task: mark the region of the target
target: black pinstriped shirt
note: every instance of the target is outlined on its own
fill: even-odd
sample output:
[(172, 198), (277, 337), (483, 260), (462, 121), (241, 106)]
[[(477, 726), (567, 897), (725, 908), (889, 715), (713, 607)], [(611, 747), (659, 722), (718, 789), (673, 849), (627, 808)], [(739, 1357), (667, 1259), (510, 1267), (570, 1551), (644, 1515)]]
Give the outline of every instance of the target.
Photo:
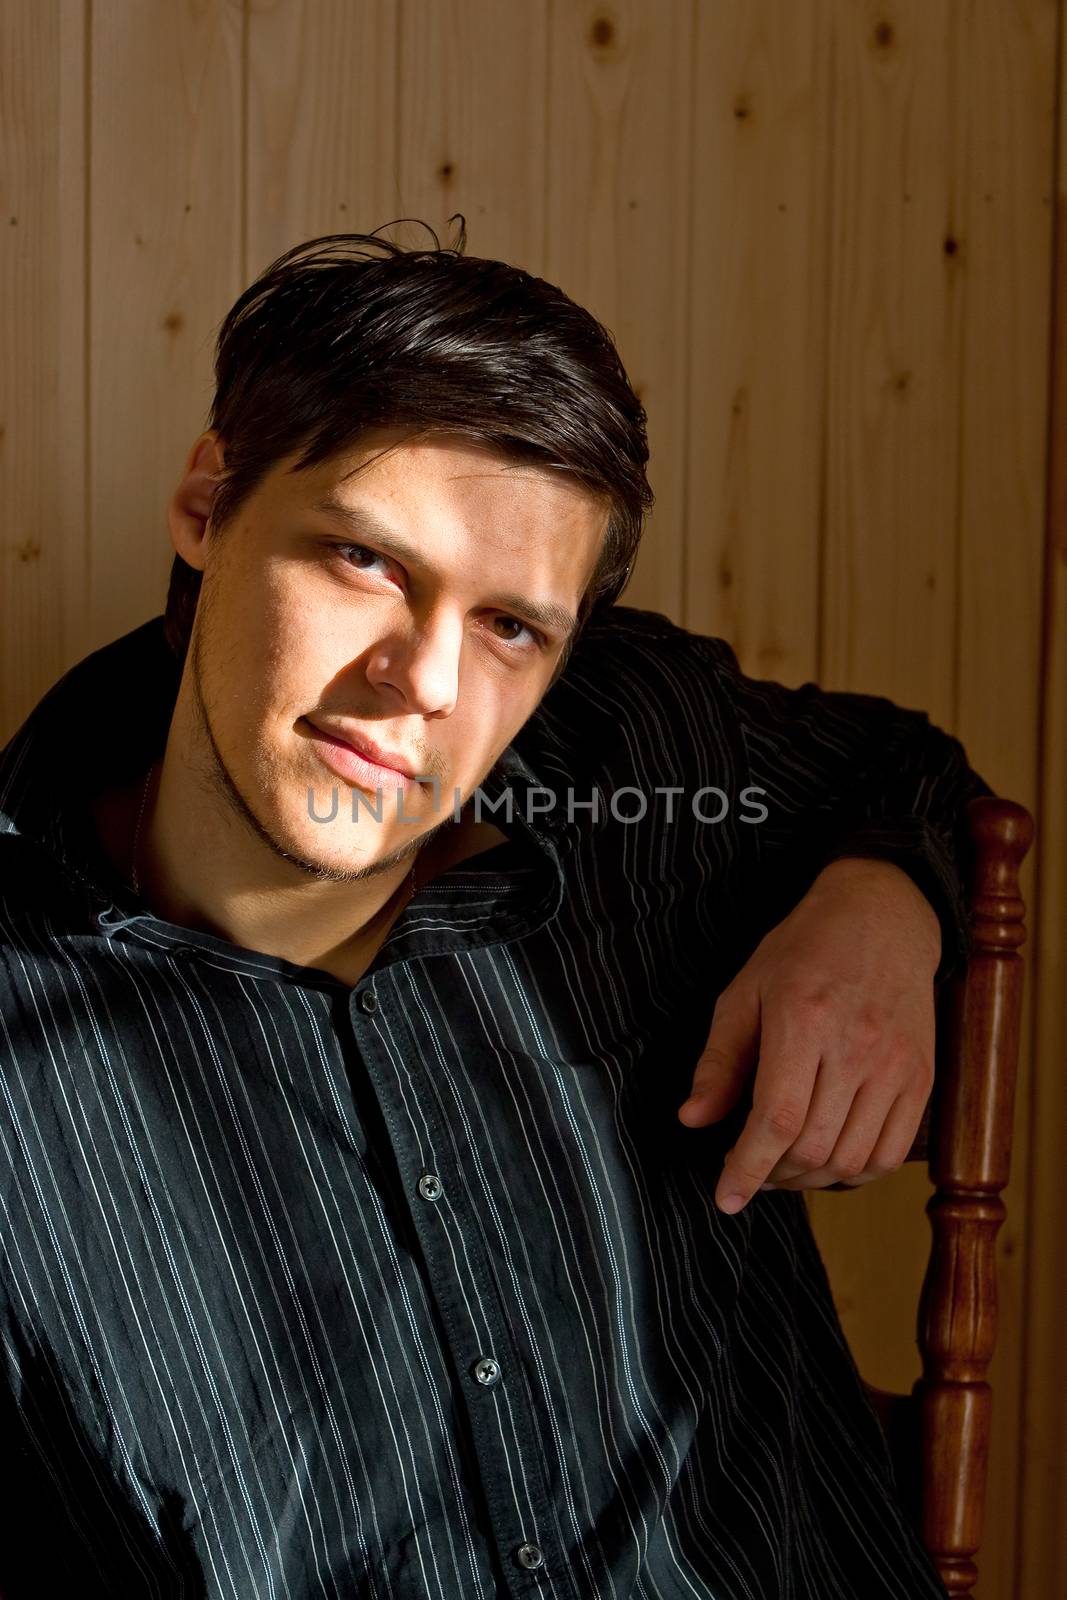
[(762, 1192), (734, 1217), (712, 1203), (723, 1156), (751, 1108), (748, 1094), (721, 1124), (694, 1131), (677, 1120), (719, 991), (833, 855), (883, 855), (909, 870), (940, 913), (944, 977), (968, 954), (961, 886), (963, 802), (988, 790), (955, 739), (890, 700), (746, 678), (725, 641), (688, 633), (656, 614), (619, 606), (592, 623), (554, 686), (481, 786), (507, 842), (446, 870), (419, 890), (356, 986), (158, 918), (116, 877), (93, 831), (86, 796), (141, 772), (162, 751), (180, 676), (156, 618), (75, 666), (47, 694), (0, 756), (0, 1442), (0, 1596), (463, 1600), (540, 1595), (578, 1600), (932, 1600), (945, 1594), (897, 1499), (888, 1457), (839, 1324), (800, 1191)]

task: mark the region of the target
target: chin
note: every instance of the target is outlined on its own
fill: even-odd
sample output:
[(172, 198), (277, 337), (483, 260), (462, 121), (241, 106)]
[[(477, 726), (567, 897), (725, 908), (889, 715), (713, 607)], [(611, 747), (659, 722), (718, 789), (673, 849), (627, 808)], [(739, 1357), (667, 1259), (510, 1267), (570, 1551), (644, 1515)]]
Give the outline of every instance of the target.
[[(311, 863), (320, 864), (325, 868), (351, 869), (368, 866), (402, 848), (415, 830), (407, 830), (399, 837), (395, 828), (380, 825), (371, 818), (362, 817), (358, 822), (352, 820), (346, 792), (340, 787), (338, 794), (337, 817), (330, 823), (310, 822), (305, 805), (297, 826), (283, 831), (292, 841), (292, 853)], [(328, 815), (332, 803), (325, 800), (315, 808), (318, 815)]]

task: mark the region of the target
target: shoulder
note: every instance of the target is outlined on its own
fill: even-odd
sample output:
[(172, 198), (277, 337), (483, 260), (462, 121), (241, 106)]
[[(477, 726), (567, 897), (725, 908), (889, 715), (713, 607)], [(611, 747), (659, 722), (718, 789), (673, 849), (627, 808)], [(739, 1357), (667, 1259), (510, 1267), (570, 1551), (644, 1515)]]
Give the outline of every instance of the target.
[(592, 695), (631, 704), (636, 694), (646, 706), (658, 698), (678, 713), (688, 706), (703, 707), (726, 693), (728, 675), (739, 670), (734, 650), (725, 639), (693, 632), (656, 611), (615, 605), (592, 617), (575, 646), (563, 674), (549, 692), (556, 700)]
[(730, 767), (736, 747), (736, 719), (728, 680), (738, 663), (726, 640), (694, 633), (655, 611), (615, 605), (591, 618), (574, 648), (562, 674), (544, 696), (521, 741), (536, 759), (556, 760), (578, 771), (622, 773), (639, 767), (647, 777), (662, 772), (666, 783), (680, 770), (690, 777)]
[(663, 661), (689, 660), (702, 666), (737, 666), (735, 652), (725, 639), (692, 631), (660, 612), (623, 605), (613, 605), (591, 617), (576, 646), (567, 669), (588, 667), (605, 658), (615, 656), (622, 658), (636, 654)]
[(86, 924), (89, 906), (84, 886), (65, 874), (46, 851), (16, 835), (0, 835), (0, 1016), (6, 1017), (37, 976), (54, 962), (57, 946), (64, 935)]

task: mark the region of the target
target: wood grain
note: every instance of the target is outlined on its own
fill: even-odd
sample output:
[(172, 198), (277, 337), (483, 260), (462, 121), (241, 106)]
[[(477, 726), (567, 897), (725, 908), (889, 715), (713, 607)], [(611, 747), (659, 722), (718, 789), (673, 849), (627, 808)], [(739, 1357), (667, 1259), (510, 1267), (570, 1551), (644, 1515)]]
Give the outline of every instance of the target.
[(546, 183), (547, 227), (544, 275), (589, 308), (613, 334), (631, 381), (648, 414), (649, 478), (657, 498), (623, 603), (680, 615), (683, 605), (683, 541), (686, 428), (685, 377), (689, 356), (685, 291), (690, 265), (689, 165), (691, 160), (691, 84), (694, 0), (663, 0), (654, 7), (629, 0), (609, 5), (577, 1), (553, 6), (551, 15)]
[(249, 282), (287, 249), (305, 239), (340, 232), (368, 233), (399, 216), (401, 207), (398, 173), (398, 34), (401, 12), (396, 0), (293, 0), (268, 4), (256, 2), (248, 17), (246, 49), (247, 130), (244, 145), (244, 279)]
[(695, 50), (691, 205), (692, 240), (688, 282), (688, 390), (684, 607), (682, 619), (689, 628), (730, 638), (747, 673), (794, 683), (813, 677), (817, 668), (824, 385), (829, 298), (829, 147), (833, 62), (831, 17), (824, 5), (780, 6), (772, 0), (733, 7), (699, 6)]
[(81, 621), (87, 585), (85, 518), (87, 471), (85, 240), (86, 154), (86, 11), (81, 4), (64, 5), (61, 0), (15, 0), (0, 8), (0, 293), (4, 353), (0, 365), (0, 497), (4, 506), (0, 603), (0, 721), (7, 735), (66, 667), (85, 653)]
[(1014, 1594), (1067, 1594), (1067, 1543), (1063, 1536), (1067, 1507), (1067, 1393), (1063, 1381), (1062, 1331), (1067, 1321), (1067, 1280), (1063, 1268), (1063, 1153), (1067, 1145), (1067, 1073), (1063, 1072), (1067, 1031), (1067, 594), (1067, 92), (1067, 29), (1060, 18), (1056, 124), (1057, 164), (1053, 195), (1054, 244), (1048, 463), (1040, 715), (1040, 759), (1037, 851), (1040, 863), (1034, 912), (1035, 978), (1032, 1008), (1032, 1067), (1022, 1121), (1028, 1136), (1028, 1158), (1016, 1185), (1026, 1215), (1025, 1252), (1019, 1258), (1024, 1313), (1016, 1342), (1021, 1391), (1016, 1423), (1025, 1441), (1020, 1463), (1020, 1497), (1016, 1531), (1017, 1569)]
[(241, 9), (222, 0), (176, 5), (167, 0), (111, 0), (91, 8), (88, 215), (89, 430), (90, 486), (84, 509), (89, 555), (86, 632), (94, 649), (162, 610), (173, 553), (165, 509), (189, 448), (204, 426), (211, 397), (214, 329), (241, 287), (243, 65)]

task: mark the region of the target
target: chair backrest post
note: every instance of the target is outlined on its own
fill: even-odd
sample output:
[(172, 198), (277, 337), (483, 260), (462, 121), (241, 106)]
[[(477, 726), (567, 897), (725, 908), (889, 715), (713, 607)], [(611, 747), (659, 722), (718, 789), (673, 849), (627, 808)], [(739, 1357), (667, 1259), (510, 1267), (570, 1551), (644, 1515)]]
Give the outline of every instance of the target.
[(983, 1524), (991, 1419), (991, 1393), (986, 1377), (996, 1338), (996, 1236), (1006, 1213), (999, 1195), (1009, 1178), (1024, 971), (1019, 949), (1025, 939), (1024, 907), (1019, 888), (1019, 869), (1034, 836), (1033, 818), (1023, 806), (993, 796), (971, 800), (967, 812), (974, 858), (968, 896), (975, 944), (965, 974), (951, 982), (938, 1019), (949, 1069), (937, 1080), (929, 1168), (935, 1191), (927, 1205), (933, 1238), (919, 1306), (917, 1331), (923, 1374), (914, 1386), (921, 1476), (920, 1533), (951, 1596), (969, 1597), (977, 1577), (975, 1561)]

